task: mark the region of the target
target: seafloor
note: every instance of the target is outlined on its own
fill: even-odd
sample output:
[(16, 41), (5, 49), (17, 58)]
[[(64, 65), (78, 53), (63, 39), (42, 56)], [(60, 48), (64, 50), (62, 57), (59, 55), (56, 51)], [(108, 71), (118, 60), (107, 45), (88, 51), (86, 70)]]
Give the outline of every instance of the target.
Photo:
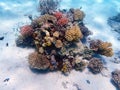
[(82, 9), (85, 13), (86, 15), (84, 23), (86, 24), (86, 25), (93, 33), (94, 34), (89, 37), (96, 39), (100, 39), (104, 41), (108, 41), (112, 43), (114, 51), (116, 54), (111, 58), (102, 57), (107, 60), (105, 60), (107, 69), (105, 70), (100, 74), (95, 75), (89, 72), (87, 68), (84, 72), (77, 72), (73, 70), (71, 72), (68, 76), (64, 76), (60, 71), (46, 73), (48, 72), (39, 72), (30, 70), (27, 57), (34, 50), (26, 48), (22, 49), (23, 48), (16, 47), (15, 40), (18, 36), (18, 27), (29, 23), (28, 15), (34, 15), (32, 16), (38, 15), (37, 8), (38, 0), (0, 0), (0, 53), (0, 90), (115, 90), (117, 89), (111, 81), (111, 72), (116, 69), (120, 69), (119, 57), (118, 59), (118, 63), (112, 62), (114, 57), (117, 57), (117, 53), (120, 49), (120, 42), (118, 38), (119, 34), (114, 32), (111, 27), (107, 24), (108, 22), (108, 18), (117, 15), (120, 11), (120, 1), (118, 0), (63, 0), (61, 3), (60, 7), (61, 9), (73, 7), (75, 8), (82, 7)]

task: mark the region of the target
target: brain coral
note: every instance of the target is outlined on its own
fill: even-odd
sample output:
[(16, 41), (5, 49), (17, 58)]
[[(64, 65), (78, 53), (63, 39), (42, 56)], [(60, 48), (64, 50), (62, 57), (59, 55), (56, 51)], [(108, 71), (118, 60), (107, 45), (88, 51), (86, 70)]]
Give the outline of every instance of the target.
[(41, 70), (46, 70), (50, 65), (50, 63), (46, 56), (47, 55), (39, 54), (36, 52), (33, 53), (32, 52), (29, 56), (29, 63), (32, 68), (35, 68)]
[(73, 26), (68, 30), (66, 30), (65, 35), (66, 40), (68, 41), (72, 41), (77, 40), (82, 38), (83, 36), (78, 25), (77, 24)]

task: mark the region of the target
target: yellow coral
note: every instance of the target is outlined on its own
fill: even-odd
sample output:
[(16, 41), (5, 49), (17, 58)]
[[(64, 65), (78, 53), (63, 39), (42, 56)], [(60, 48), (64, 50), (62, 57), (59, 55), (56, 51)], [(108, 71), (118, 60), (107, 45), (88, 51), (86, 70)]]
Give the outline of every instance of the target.
[(84, 12), (79, 9), (75, 9), (74, 12), (74, 20), (83, 20), (83, 19), (85, 16)]
[(99, 44), (99, 50), (101, 53), (101, 54), (106, 56), (109, 57), (113, 56), (113, 49), (111, 48), (112, 44), (107, 42), (101, 42), (101, 44)]
[(78, 25), (77, 24), (73, 26), (68, 30), (66, 30), (65, 35), (66, 40), (68, 41), (72, 41), (77, 40), (82, 38), (83, 36)]
[(59, 32), (57, 31), (56, 30), (53, 34), (53, 36), (58, 38), (59, 36)]

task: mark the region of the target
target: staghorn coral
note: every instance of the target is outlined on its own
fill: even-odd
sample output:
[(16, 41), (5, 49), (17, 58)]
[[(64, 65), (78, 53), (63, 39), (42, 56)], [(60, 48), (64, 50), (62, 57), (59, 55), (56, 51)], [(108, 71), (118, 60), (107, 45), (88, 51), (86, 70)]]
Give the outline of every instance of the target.
[(68, 18), (64, 17), (63, 17), (59, 19), (57, 23), (58, 25), (63, 26), (67, 24), (68, 22)]
[(22, 26), (20, 29), (20, 32), (22, 36), (28, 36), (32, 35), (33, 31), (33, 28), (29, 25), (24, 25), (26, 26)]
[(84, 12), (79, 9), (76, 9), (72, 12), (74, 13), (73, 17), (74, 15), (74, 20), (83, 20), (83, 19), (85, 16)]
[(112, 72), (112, 79), (113, 81), (118, 87), (120, 90), (120, 70), (116, 70)]
[(109, 57), (113, 56), (113, 52), (112, 47), (111, 49), (112, 44), (108, 42), (104, 42), (100, 40), (92, 40), (90, 43), (90, 48), (92, 49), (99, 54), (104, 55), (108, 57)]
[(66, 40), (68, 41), (72, 41), (77, 40), (82, 38), (83, 36), (78, 25), (77, 24), (73, 26), (68, 30), (66, 30), (65, 35)]
[(92, 58), (89, 63), (88, 66), (89, 69), (92, 73), (97, 74), (101, 72), (103, 68), (103, 63), (99, 60), (101, 59), (96, 58)]
[(48, 69), (48, 68), (50, 65), (50, 63), (46, 55), (42, 54), (38, 54), (38, 52), (34, 52), (30, 54), (28, 58), (29, 59), (28, 63), (29, 62), (31, 68), (39, 69), (40, 70), (44, 70)]

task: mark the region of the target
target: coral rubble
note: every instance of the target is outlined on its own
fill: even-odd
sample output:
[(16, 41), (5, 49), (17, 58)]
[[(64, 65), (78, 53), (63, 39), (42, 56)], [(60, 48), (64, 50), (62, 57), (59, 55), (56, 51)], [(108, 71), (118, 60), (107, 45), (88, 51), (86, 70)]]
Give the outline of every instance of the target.
[(113, 52), (111, 47), (111, 43), (100, 41), (102, 40), (94, 40), (90, 42), (90, 47), (83, 43), (82, 40), (83, 38), (87, 38), (91, 33), (88, 29), (84, 24), (83, 20), (85, 16), (84, 12), (80, 9), (74, 9), (72, 8), (68, 10), (58, 10), (57, 8), (59, 3), (57, 2), (60, 0), (40, 0), (40, 8), (41, 15), (38, 17), (30, 19), (32, 20), (30, 25), (21, 26), (20, 31), (21, 34), (16, 41), (16, 45), (19, 46), (27, 47), (31, 47), (35, 49), (35, 52), (31, 53), (28, 57), (28, 61), (31, 68), (42, 70), (52, 70), (50, 71), (57, 70), (61, 70), (64, 74), (68, 73), (73, 69), (77, 70), (78, 71), (83, 71), (88, 65), (88, 67), (94, 74), (101, 72), (102, 68), (103, 68), (103, 64), (99, 59), (95, 58), (94, 59), (94, 54), (98, 54), (108, 56), (112, 56)]

